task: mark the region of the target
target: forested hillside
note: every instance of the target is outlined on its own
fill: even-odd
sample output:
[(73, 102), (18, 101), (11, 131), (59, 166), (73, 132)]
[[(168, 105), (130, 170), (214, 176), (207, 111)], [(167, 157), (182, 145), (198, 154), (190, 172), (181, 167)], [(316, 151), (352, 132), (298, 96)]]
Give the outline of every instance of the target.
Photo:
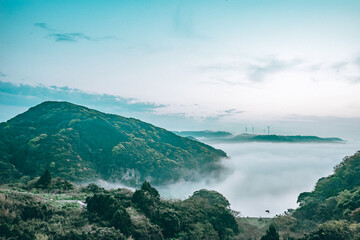
[(78, 182), (100, 178), (108, 180), (119, 181), (133, 185), (141, 184), (145, 179), (154, 183), (163, 183), (177, 180), (181, 178), (190, 179), (202, 174), (220, 170), (219, 160), (227, 155), (223, 152), (199, 142), (184, 138), (166, 130), (138, 120), (104, 113), (66, 102), (45, 102), (36, 106), (6, 122), (0, 123), (0, 182), (8, 182), (23, 176), (28, 176), (32, 177), (40, 175), (48, 168), (54, 176)]
[(330, 176), (319, 179), (313, 191), (301, 193), (298, 198), (299, 208), (292, 212), (278, 218), (275, 221), (280, 229), (286, 235), (290, 235), (299, 236), (304, 233), (308, 233), (303, 239), (360, 239), (360, 151), (351, 156), (344, 158), (340, 164), (334, 167), (334, 173)]

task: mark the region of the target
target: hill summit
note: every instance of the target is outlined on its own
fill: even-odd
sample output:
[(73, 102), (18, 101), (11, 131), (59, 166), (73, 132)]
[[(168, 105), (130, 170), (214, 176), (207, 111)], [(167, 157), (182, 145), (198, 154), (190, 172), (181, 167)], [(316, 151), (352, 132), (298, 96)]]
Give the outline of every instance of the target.
[(219, 160), (227, 156), (224, 152), (202, 143), (187, 138), (181, 137), (171, 132), (136, 119), (105, 113), (67, 102), (46, 101), (15, 117), (6, 122), (0, 123), (0, 182), (8, 182), (22, 176), (38, 176), (48, 168), (52, 175), (79, 182), (101, 178), (106, 180), (119, 181), (132, 185), (140, 184), (145, 180), (151, 181), (155, 184), (165, 183), (181, 179), (190, 179), (199, 174), (207, 173), (220, 170)]

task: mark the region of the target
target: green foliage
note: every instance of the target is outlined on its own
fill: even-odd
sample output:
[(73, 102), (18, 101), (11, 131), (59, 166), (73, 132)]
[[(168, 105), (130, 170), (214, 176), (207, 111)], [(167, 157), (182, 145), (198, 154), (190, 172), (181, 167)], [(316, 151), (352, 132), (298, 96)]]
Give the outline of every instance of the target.
[(16, 168), (14, 165), (8, 162), (3, 162), (1, 158), (0, 159), (0, 183), (10, 182), (15, 180), (19, 178), (21, 175), (21, 174)]
[(92, 197), (88, 197), (86, 200), (87, 205), (87, 209), (90, 213), (94, 214), (104, 220), (109, 221), (112, 219), (115, 213), (118, 209), (122, 210), (121, 207), (121, 201), (120, 201), (113, 196), (114, 195), (107, 193), (103, 193), (105, 194), (96, 194)]
[(118, 229), (123, 233), (126, 235), (129, 235), (132, 231), (132, 225), (130, 215), (127, 213), (125, 208), (121, 207), (119, 207), (113, 215), (111, 221), (111, 225)]
[(352, 220), (356, 222), (359, 222), (360, 224), (360, 208), (356, 208), (356, 209), (352, 211), (350, 215)]
[(160, 198), (160, 195), (157, 190), (153, 187), (152, 187), (148, 181), (145, 181), (142, 185), (141, 189), (143, 192), (147, 192), (148, 193), (154, 198)]
[(331, 175), (325, 178), (321, 178), (316, 185), (314, 190), (311, 195), (319, 199), (325, 199), (330, 197), (335, 196), (340, 192), (346, 190), (350, 190), (355, 187), (360, 186), (360, 180), (359, 176), (360, 170), (360, 151), (349, 157), (345, 157), (341, 163), (334, 168), (334, 174)]
[(181, 231), (181, 222), (179, 218), (179, 213), (173, 209), (171, 208), (164, 208), (166, 209), (161, 209), (157, 218), (157, 221), (160, 226), (163, 230), (163, 233), (165, 237), (173, 237), (178, 233)]
[(8, 189), (0, 194), (0, 239), (46, 239), (50, 240), (67, 239), (93, 240), (98, 239), (160, 239), (212, 239), (217, 240), (234, 238), (238, 231), (237, 223), (228, 206), (228, 201), (220, 194), (214, 191), (201, 190), (196, 192), (189, 198), (183, 201), (167, 201), (161, 200), (158, 191), (147, 182), (144, 182), (141, 188), (134, 193), (127, 189), (105, 190), (97, 187), (93, 184), (86, 188), (69, 190), (68, 195), (73, 194), (75, 200), (87, 193), (86, 208), (81, 207), (75, 202), (59, 204), (56, 199), (63, 199), (64, 194), (52, 193), (31, 194), (26, 192), (18, 192)]
[(226, 157), (225, 153), (202, 143), (181, 137), (173, 133), (136, 119), (129, 118), (103, 113), (80, 106), (65, 102), (45, 102), (19, 115), (5, 123), (0, 123), (0, 182), (8, 182), (26, 175), (32, 177), (40, 175), (47, 169), (51, 169), (51, 174), (66, 180), (77, 181), (93, 180), (99, 178), (122, 181), (132, 185), (139, 185), (145, 180), (151, 178), (153, 183), (162, 183), (182, 178), (187, 179), (193, 178), (193, 174), (188, 174), (184, 169), (193, 170), (206, 174), (210, 171), (218, 171), (222, 169), (217, 163), (222, 157)]
[(105, 189), (100, 187), (97, 185), (93, 183), (92, 183), (81, 189), (82, 192), (93, 193), (97, 193), (104, 192), (105, 190)]
[[(92, 222), (101, 222), (105, 226), (112, 226), (121, 230), (122, 233), (126, 235), (130, 234), (137, 239), (160, 239), (164, 238), (195, 239), (227, 239), (233, 237), (239, 232), (236, 220), (228, 208), (229, 204), (227, 200), (220, 194), (214, 191), (201, 190), (196, 192), (189, 198), (184, 201), (169, 202), (161, 200), (158, 191), (147, 182), (144, 182), (141, 188), (133, 193), (132, 196), (126, 195), (112, 191), (108, 192), (98, 193), (91, 197), (87, 198), (87, 209), (90, 214), (90, 218)], [(131, 203), (127, 201), (131, 198)]]
[(44, 189), (48, 187), (51, 182), (51, 180), (52, 178), (50, 173), (48, 169), (44, 172), (44, 173), (39, 179), (36, 183), (36, 187), (40, 188), (44, 188)]
[(145, 214), (150, 217), (154, 217), (156, 213), (157, 215), (157, 210), (159, 206), (160, 200), (160, 196), (157, 190), (151, 186), (148, 182), (145, 181), (142, 186), (140, 190), (136, 190), (132, 196), (132, 201), (135, 205), (138, 208), (145, 213)]
[(74, 189), (75, 187), (75, 185), (70, 182), (66, 180), (61, 179), (60, 177), (55, 177), (57, 178), (53, 178), (48, 186), (48, 189), (54, 191), (58, 192), (59, 193), (69, 191)]
[(197, 200), (202, 201), (200, 200), (204, 200), (208, 202), (208, 204), (213, 205), (218, 205), (226, 208), (230, 206), (230, 204), (226, 198), (222, 195), (219, 193), (215, 191), (211, 191), (203, 189), (201, 190), (194, 192), (191, 198), (196, 201)]
[(302, 239), (304, 240), (349, 240), (353, 239), (353, 234), (349, 227), (349, 226), (348, 222), (344, 221), (330, 221), (319, 225), (317, 230), (309, 234)]
[[(284, 234), (295, 233), (291, 235), (299, 236), (308, 233), (303, 239), (355, 239), (359, 234), (358, 224), (360, 220), (360, 151), (351, 156), (343, 158), (343, 161), (334, 168), (334, 173), (327, 177), (320, 178), (312, 192), (301, 193), (298, 198), (299, 208), (289, 216), (284, 216), (278, 218), (281, 220), (275, 220)], [(283, 219), (288, 218), (293, 219), (291, 226), (285, 226)], [(355, 228), (350, 228), (349, 225), (355, 225)]]
[[(15, 185), (20, 187), (22, 189), (26, 190), (30, 190), (39, 192), (45, 191), (49, 193), (65, 193), (73, 190), (77, 187), (72, 183), (59, 177), (51, 178), (51, 175), (50, 177), (50, 182), (47, 180), (42, 179), (38, 177), (29, 180), (29, 176), (25, 176), (20, 179)], [(49, 179), (46, 175), (45, 178)], [(45, 174), (43, 176), (48, 174), (43, 173)]]
[(298, 198), (298, 202), (300, 203), (300, 208), (295, 211), (294, 216), (299, 219), (309, 219), (321, 223), (330, 220), (336, 220), (345, 219), (350, 220), (350, 214), (356, 209), (360, 207), (360, 152), (356, 152), (353, 156), (344, 158), (342, 162), (334, 168), (334, 174), (324, 178), (319, 179), (315, 187), (314, 191), (311, 192), (301, 193)]
[[(221, 194), (214, 191), (201, 190), (196, 192), (189, 198), (184, 201), (180, 205), (180, 219), (182, 220), (184, 227), (191, 230), (187, 233), (193, 236), (192, 232), (196, 230), (199, 226), (199, 223), (202, 227), (200, 228), (208, 228), (210, 223), (212, 227), (212, 232), (215, 232), (220, 239), (225, 239), (233, 236), (239, 233), (238, 225), (234, 217), (228, 208), (229, 203)], [(193, 225), (194, 221), (198, 222), (198, 225)]]
[(275, 225), (273, 224), (271, 224), (266, 232), (266, 234), (260, 238), (262, 239), (260, 240), (279, 240), (280, 238)]

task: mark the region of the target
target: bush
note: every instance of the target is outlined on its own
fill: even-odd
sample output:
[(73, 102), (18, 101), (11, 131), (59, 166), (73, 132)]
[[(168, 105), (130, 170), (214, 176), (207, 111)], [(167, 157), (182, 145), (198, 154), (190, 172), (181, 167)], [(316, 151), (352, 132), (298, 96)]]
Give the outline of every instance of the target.
[(181, 227), (181, 223), (179, 219), (178, 214), (175, 210), (171, 209), (162, 209), (160, 212), (158, 219), (158, 223), (161, 228), (162, 226), (163, 231), (162, 231), (165, 237), (172, 237), (180, 231)]
[(132, 224), (130, 216), (127, 212), (125, 208), (121, 207), (119, 207), (117, 211), (114, 214), (111, 221), (111, 225), (120, 230), (120, 231), (126, 235), (129, 235), (132, 231)]
[(44, 173), (36, 183), (36, 187), (38, 188), (42, 188), (44, 189), (48, 187), (48, 186), (51, 182), (51, 175), (48, 169), (44, 172)]
[(353, 221), (360, 222), (360, 208), (356, 208), (358, 209), (353, 210), (350, 215), (350, 216)]
[(274, 224), (271, 224), (266, 232), (266, 234), (260, 238), (262, 239), (260, 240), (280, 240), (279, 235), (276, 228)]
[(348, 240), (353, 239), (352, 235), (353, 235), (349, 227), (349, 223), (346, 221), (329, 221), (327, 222), (319, 225), (317, 230), (304, 237), (303, 240)]

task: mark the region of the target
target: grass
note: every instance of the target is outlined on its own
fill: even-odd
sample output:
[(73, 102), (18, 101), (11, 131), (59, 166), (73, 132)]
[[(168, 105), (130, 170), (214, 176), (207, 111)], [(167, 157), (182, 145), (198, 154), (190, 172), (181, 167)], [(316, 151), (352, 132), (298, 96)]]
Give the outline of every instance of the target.
[(84, 202), (88, 196), (92, 195), (92, 194), (80, 192), (57, 193), (48, 193), (40, 191), (37, 189), (32, 189), (31, 192), (21, 189), (15, 189), (17, 190), (6, 188), (0, 188), (0, 193), (4, 194), (15, 193), (19, 193), (21, 194), (34, 196), (38, 198), (39, 200), (44, 201), (57, 208), (80, 208), (80, 204), (75, 201), (80, 201)]
[(245, 218), (240, 218), (242, 222), (244, 222), (248, 224), (257, 228), (261, 229), (265, 228), (266, 230), (272, 221), (274, 219), (272, 218), (262, 218), (252, 217), (249, 217)]
[(264, 235), (270, 224), (273, 220), (273, 218), (263, 218), (249, 217), (246, 217), (242, 218), (237, 218), (238, 225), (240, 230), (240, 234), (235, 238), (237, 239), (259, 239)]

